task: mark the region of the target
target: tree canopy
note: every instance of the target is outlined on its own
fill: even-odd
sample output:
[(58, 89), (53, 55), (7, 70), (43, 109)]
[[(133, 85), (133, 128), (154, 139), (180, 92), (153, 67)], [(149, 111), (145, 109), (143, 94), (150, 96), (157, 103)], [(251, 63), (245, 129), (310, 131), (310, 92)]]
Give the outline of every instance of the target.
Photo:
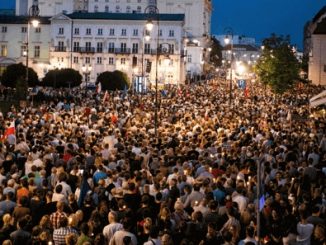
[(214, 37), (212, 37), (211, 40), (211, 48), (210, 57), (210, 61), (214, 66), (218, 67), (222, 65), (222, 50), (223, 48), (219, 41)]
[(59, 87), (75, 87), (80, 85), (82, 81), (82, 76), (79, 72), (79, 71), (69, 68), (65, 68), (63, 69), (58, 69), (50, 70), (45, 76), (42, 81), (44, 83), (41, 85), (45, 86), (58, 88)]
[(112, 72), (108, 71), (101, 73), (97, 78), (97, 83), (101, 83), (101, 86), (103, 90), (115, 91), (116, 90), (124, 90), (125, 88), (129, 88), (130, 81), (129, 80), (126, 73), (116, 70)]
[[(13, 88), (17, 87), (16, 86), (19, 80), (21, 84), (23, 80), (24, 81), (25, 81), (26, 75), (26, 67), (23, 63), (19, 63), (17, 64), (13, 64), (8, 66), (4, 72), (1, 78), (1, 81), (2, 85)], [(36, 72), (31, 68), (29, 66), (28, 71), (28, 86), (31, 87), (35, 86), (39, 84), (38, 76)]]
[(257, 64), (256, 68), (256, 72), (259, 77), (261, 82), (271, 87), (272, 90), (277, 93), (283, 93), (287, 90), (292, 88), (294, 84), (298, 81), (299, 75), (300, 66), (298, 61), (295, 56), (290, 44), (290, 40), (289, 36), (284, 37), (273, 34), (268, 38), (263, 41), (263, 49), (262, 54)]

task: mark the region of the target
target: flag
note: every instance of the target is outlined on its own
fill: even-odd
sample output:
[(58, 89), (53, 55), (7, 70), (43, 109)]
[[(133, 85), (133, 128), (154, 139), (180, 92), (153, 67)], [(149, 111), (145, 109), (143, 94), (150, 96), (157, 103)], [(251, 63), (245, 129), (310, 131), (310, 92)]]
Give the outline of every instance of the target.
[(96, 90), (98, 94), (101, 93), (102, 89), (101, 83), (100, 81), (97, 85), (97, 86)]
[(88, 183), (87, 179), (87, 175), (88, 174), (84, 173), (82, 179), (82, 181), (80, 187), (80, 193), (78, 201), (78, 205), (80, 208), (83, 204), (85, 198), (87, 194), (91, 189)]
[(108, 96), (108, 91), (106, 89), (106, 91), (103, 98), (103, 102), (101, 103), (103, 103), (107, 100)]
[(15, 121), (11, 121), (9, 127), (7, 127), (2, 138), (2, 140), (4, 140), (10, 135), (16, 134), (15, 133)]
[(244, 95), (247, 99), (249, 96), (249, 88), (246, 86), (244, 90)]

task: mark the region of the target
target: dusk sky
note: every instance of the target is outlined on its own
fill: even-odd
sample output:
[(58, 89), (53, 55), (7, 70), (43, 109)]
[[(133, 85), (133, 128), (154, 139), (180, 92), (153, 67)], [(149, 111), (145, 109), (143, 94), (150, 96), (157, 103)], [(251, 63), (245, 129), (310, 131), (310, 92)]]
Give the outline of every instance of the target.
[[(302, 48), (303, 28), (306, 21), (311, 20), (316, 13), (326, 4), (325, 0), (242, 0), (213, 0), (213, 8), (212, 24), (211, 28), (212, 34), (223, 34), (225, 27), (232, 27), (234, 34), (244, 35), (251, 37), (255, 37), (257, 42), (260, 43), (264, 38), (269, 37), (271, 33), (281, 34), (285, 35), (290, 34), (292, 43), (297, 45), (300, 48)], [(0, 8), (14, 8), (15, 4), (15, 0), (0, 0)]]
[(271, 33), (290, 35), (292, 44), (296, 44), (300, 49), (302, 48), (303, 32), (303, 28), (306, 22), (312, 19), (317, 12), (326, 4), (326, 0), (243, 0), (213, 0), (213, 13), (211, 30), (213, 34), (223, 34), (226, 27), (231, 27), (234, 33), (251, 37), (255, 37), (257, 42), (260, 43), (264, 38), (269, 37)]

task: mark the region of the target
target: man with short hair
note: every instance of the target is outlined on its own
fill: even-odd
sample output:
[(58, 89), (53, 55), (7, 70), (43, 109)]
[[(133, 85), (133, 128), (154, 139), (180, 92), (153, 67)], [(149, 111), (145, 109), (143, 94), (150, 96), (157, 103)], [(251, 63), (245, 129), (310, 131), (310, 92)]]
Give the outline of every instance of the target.
[(59, 228), (60, 220), (63, 218), (67, 218), (67, 214), (63, 211), (65, 206), (64, 202), (62, 202), (58, 201), (56, 207), (57, 207), (57, 211), (56, 212), (51, 214), (50, 216), (50, 220), (54, 230)]
[(21, 219), (19, 219), (17, 223), (17, 230), (11, 233), (10, 236), (11, 240), (13, 241), (13, 245), (19, 245), (24, 244), (28, 245), (32, 243), (32, 237), (30, 232), (24, 230), (24, 227), (26, 227), (28, 221), (24, 218)]
[(108, 244), (115, 233), (116, 231), (124, 229), (122, 224), (117, 222), (118, 220), (118, 215), (115, 211), (111, 211), (110, 213), (109, 211), (108, 218), (109, 224), (103, 228), (103, 234)]
[(68, 226), (68, 221), (67, 217), (61, 217), (58, 222), (59, 228), (58, 228), (53, 231), (53, 240), (55, 245), (64, 245), (66, 244), (65, 237), (70, 234), (73, 233), (77, 235), (77, 236), (79, 235), (77, 231), (73, 228)]
[(12, 213), (12, 212), (16, 206), (17, 205), (16, 202), (12, 201), (14, 197), (14, 193), (13, 192), (9, 192), (5, 195), (6, 197), (6, 199), (0, 202), (0, 209), (4, 214), (7, 213)]
[(132, 221), (128, 217), (124, 218), (122, 224), (124, 229), (116, 231), (113, 236), (110, 240), (109, 245), (119, 244), (126, 244), (125, 241), (128, 240), (129, 240), (127, 244), (132, 245), (137, 245), (137, 240), (136, 236), (132, 233), (130, 231), (132, 227)]

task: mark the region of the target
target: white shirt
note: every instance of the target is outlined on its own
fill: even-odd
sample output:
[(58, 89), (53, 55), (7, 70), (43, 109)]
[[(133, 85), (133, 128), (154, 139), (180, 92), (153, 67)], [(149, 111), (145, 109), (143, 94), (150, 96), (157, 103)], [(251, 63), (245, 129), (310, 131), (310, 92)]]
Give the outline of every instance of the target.
[(121, 223), (112, 223), (108, 225), (103, 228), (103, 234), (106, 239), (106, 240), (108, 244), (115, 233), (116, 232), (123, 229), (123, 227)]

